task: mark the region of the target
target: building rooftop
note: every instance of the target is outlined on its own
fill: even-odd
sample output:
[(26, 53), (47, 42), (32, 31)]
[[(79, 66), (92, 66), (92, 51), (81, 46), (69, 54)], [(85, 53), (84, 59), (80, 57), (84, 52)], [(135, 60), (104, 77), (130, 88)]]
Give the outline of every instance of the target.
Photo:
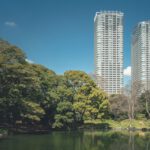
[(123, 16), (125, 14), (123, 12), (119, 11), (99, 11), (101, 12), (96, 12), (94, 19), (95, 22), (97, 16), (103, 14), (117, 14)]

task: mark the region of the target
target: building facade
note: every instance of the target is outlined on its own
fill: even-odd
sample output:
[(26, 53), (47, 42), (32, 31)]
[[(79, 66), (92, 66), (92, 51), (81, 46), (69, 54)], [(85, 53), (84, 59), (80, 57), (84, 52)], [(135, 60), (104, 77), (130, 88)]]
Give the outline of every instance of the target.
[(132, 88), (138, 84), (144, 90), (150, 90), (150, 21), (145, 21), (138, 23), (138, 24), (135, 28), (132, 34), (131, 52), (131, 61), (132, 69), (131, 74), (132, 72)]
[(123, 14), (122, 12), (114, 11), (104, 11), (100, 12), (97, 12), (94, 19), (94, 51), (95, 59), (94, 57), (95, 63), (95, 72), (97, 85), (109, 94), (120, 94), (122, 90), (123, 86)]

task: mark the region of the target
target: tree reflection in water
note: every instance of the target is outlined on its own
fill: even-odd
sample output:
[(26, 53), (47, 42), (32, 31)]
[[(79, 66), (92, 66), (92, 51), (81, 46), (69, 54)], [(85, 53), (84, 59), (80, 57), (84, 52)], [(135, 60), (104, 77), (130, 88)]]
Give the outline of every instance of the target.
[(150, 138), (150, 133), (146, 132), (140, 132), (142, 131), (136, 132), (132, 132), (124, 131), (120, 132), (110, 131), (106, 132), (98, 131), (75, 131), (73, 132), (53, 132), (49, 134), (45, 135), (20, 135), (12, 136), (7, 139), (3, 140), (0, 141), (0, 150), (35, 150), (33, 149), (40, 150), (150, 150), (149, 148)]
[[(80, 149), (82, 150), (82, 148), (86, 150), (150, 150), (149, 148), (150, 138), (150, 133), (144, 132), (138, 131), (140, 132), (136, 132), (128, 131), (130, 132), (125, 131), (123, 132), (89, 132), (85, 132), (84, 136), (84, 140), (82, 144), (86, 143), (86, 144), (85, 148), (84, 146)], [(74, 149), (77, 150), (79, 149)]]
[(129, 150), (135, 150), (135, 145), (134, 136), (135, 136), (133, 132), (131, 131), (129, 131), (129, 145), (128, 143), (129, 147)]

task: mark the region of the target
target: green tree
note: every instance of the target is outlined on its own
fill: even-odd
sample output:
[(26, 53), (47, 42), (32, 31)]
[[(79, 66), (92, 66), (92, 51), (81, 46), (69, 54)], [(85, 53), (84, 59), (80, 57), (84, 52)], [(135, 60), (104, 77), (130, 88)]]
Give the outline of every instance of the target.
[[(24, 54), (19, 48), (12, 46), (6, 42), (0, 42), (0, 52), (1, 56), (0, 71), (0, 117), (1, 123), (8, 123), (14, 125), (17, 120), (21, 120), (23, 119), (22, 115), (23, 111), (22, 110), (24, 110), (24, 112), (28, 112), (28, 116), (30, 114), (26, 109), (30, 107), (28, 106), (27, 108), (27, 104), (33, 104), (31, 106), (35, 106), (40, 104), (38, 97), (41, 90), (40, 89), (40, 80), (38, 74), (35, 70), (35, 65), (28, 64), (25, 60), (25, 58), (26, 58)], [(32, 107), (34, 112), (35, 112), (33, 116), (38, 118), (39, 113), (35, 111), (34, 107)], [(24, 103), (27, 99), (31, 99), (30, 103)]]
[(17, 47), (12, 45), (5, 41), (1, 40), (0, 41), (0, 65), (7, 64), (14, 64), (19, 63), (23, 64), (26, 63), (26, 56), (22, 50)]
[(62, 102), (60, 102), (57, 107), (57, 112), (55, 116), (55, 122), (53, 124), (53, 128), (60, 128), (69, 129), (73, 127), (74, 119), (73, 115), (74, 115), (73, 111), (73, 107), (71, 103), (72, 102), (64, 101)]
[(93, 80), (85, 73), (81, 71), (68, 71), (64, 74), (67, 79), (68, 86), (71, 88), (73, 93), (74, 93), (74, 97), (73, 106), (75, 111), (76, 119), (77, 123), (78, 121), (82, 123), (83, 123), (85, 119), (91, 119), (104, 118), (105, 115), (105, 118), (108, 114), (108, 110), (109, 104), (106, 93), (105, 93), (97, 87)]
[(22, 103), (23, 101), (22, 106), (23, 104), (22, 108), (21, 115), (23, 121), (27, 123), (33, 124), (38, 122), (42, 120), (41, 119), (45, 113), (45, 111), (41, 108), (39, 104), (36, 103), (31, 101), (23, 100)]

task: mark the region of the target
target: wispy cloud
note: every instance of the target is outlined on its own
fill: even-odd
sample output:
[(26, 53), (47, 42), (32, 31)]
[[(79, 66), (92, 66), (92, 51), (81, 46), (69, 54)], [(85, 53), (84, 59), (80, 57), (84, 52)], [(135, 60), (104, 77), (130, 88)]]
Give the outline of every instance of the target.
[(14, 27), (18, 25), (13, 21), (7, 21), (3, 24), (5, 24), (5, 26)]
[(131, 66), (129, 66), (125, 68), (123, 74), (124, 72), (124, 76), (131, 76)]
[(26, 58), (26, 62), (30, 63), (31, 64), (35, 63), (34, 62), (34, 61), (27, 59)]

